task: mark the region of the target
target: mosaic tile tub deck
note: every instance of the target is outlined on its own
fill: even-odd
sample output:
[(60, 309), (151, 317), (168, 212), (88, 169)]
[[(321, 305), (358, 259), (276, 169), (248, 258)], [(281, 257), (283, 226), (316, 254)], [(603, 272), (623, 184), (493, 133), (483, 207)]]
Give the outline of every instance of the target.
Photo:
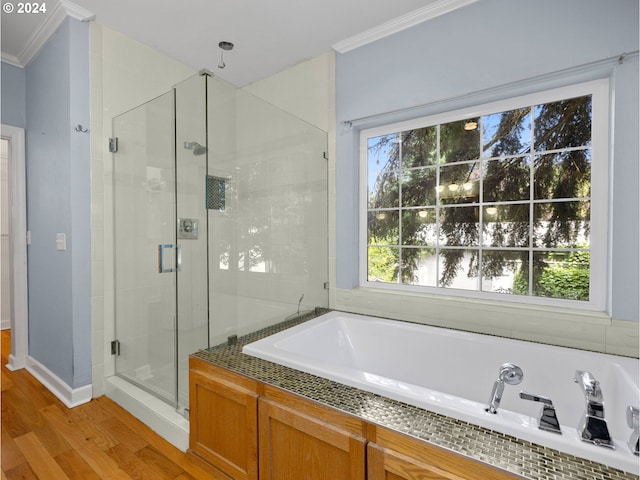
[(456, 453), (496, 467), (530, 480), (640, 480), (638, 476), (481, 427), (339, 383), (241, 353), (243, 346), (308, 320), (329, 311), (322, 308), (308, 314), (255, 332), (239, 338), (234, 345), (222, 344), (193, 354), (193, 356), (261, 382), (271, 385), (356, 416), (370, 422), (411, 436)]

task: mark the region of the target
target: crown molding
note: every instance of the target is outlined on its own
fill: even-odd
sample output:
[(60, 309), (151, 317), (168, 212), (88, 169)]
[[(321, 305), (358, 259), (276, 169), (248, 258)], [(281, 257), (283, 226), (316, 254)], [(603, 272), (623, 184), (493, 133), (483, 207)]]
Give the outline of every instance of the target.
[(88, 10), (67, 0), (60, 0), (60, 2), (66, 11), (67, 15), (80, 21), (86, 22), (95, 20), (95, 14)]
[(68, 16), (83, 22), (91, 21), (96, 17), (93, 13), (66, 0), (60, 0), (36, 31), (31, 36), (22, 50), (17, 56), (7, 54), (2, 51), (2, 61), (22, 68), (26, 67)]
[(60, 3), (56, 4), (51, 13), (46, 19), (30, 37), (22, 51), (16, 56), (22, 67), (26, 67), (36, 55), (62, 23), (66, 17), (66, 12)]
[(3, 51), (2, 53), (1, 51), (1, 60), (2, 62), (16, 67), (23, 68), (23, 65), (21, 65), (17, 57), (14, 55), (9, 54)]
[(477, 0), (437, 0), (429, 5), (392, 20), (336, 43), (332, 45), (332, 48), (339, 53), (344, 53), (406, 29), (476, 2)]

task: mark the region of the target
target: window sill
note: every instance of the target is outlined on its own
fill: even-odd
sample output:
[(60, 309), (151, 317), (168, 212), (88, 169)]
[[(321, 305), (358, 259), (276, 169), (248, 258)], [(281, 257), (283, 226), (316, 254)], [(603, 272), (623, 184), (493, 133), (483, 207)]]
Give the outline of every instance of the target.
[(352, 289), (336, 289), (334, 305), (330, 308), (456, 329), (535, 342), (599, 352), (638, 357), (638, 324), (634, 322), (624, 322), (611, 319), (606, 313), (553, 307), (424, 294), (412, 293), (368, 287), (361, 287)]

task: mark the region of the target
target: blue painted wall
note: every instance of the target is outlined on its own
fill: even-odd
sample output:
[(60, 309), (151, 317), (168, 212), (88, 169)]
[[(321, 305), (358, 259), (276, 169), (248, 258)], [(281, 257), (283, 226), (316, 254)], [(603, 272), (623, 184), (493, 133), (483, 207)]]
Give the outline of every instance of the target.
[(74, 355), (73, 361), (74, 371), (74, 387), (91, 384), (92, 378), (91, 333), (91, 189), (90, 134), (75, 132), (74, 126), (80, 125), (87, 130), (90, 124), (90, 54), (89, 49), (90, 27), (88, 22), (70, 21), (69, 53), (70, 57), (70, 118), (72, 128), (70, 150), (70, 207), (72, 251), (71, 264), (72, 283), (71, 281)]
[(25, 83), (25, 73), (24, 69), (2, 62), (0, 69), (0, 73), (2, 86), (1, 93), (1, 123), (10, 125), (22, 128), (26, 127)]
[[(28, 251), (29, 304), (29, 354), (74, 389), (91, 383), (91, 351), (90, 196), (90, 163), (89, 134), (74, 131), (75, 125), (89, 126), (89, 25), (68, 18), (26, 68), (27, 225), (33, 236)], [(66, 234), (67, 250), (59, 251), (56, 247), (56, 233)]]
[[(360, 129), (412, 118), (531, 92), (606, 76), (615, 70), (611, 77), (612, 89), (615, 93), (615, 119), (613, 149), (613, 212), (611, 236), (613, 242), (611, 311), (613, 318), (637, 321), (639, 316), (638, 294), (640, 283), (638, 276), (639, 250), (638, 188), (632, 184), (638, 180), (638, 56), (634, 56), (615, 68), (561, 74), (549, 79), (544, 85), (525, 80), (565, 70), (620, 54), (638, 50), (638, 0), (481, 0), (471, 5), (336, 57), (337, 171), (337, 288), (348, 289), (358, 286), (358, 134)], [(344, 121), (421, 105), (425, 107), (355, 122), (352, 128), (345, 126)], [(487, 91), (498, 86), (512, 84), (502, 91)]]

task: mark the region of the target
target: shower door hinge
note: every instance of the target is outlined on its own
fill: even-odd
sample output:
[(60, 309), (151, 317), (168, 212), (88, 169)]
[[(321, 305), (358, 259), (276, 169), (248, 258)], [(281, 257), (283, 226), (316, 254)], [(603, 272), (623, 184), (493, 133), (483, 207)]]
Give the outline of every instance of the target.
[(114, 138), (109, 138), (109, 151), (112, 153), (116, 153), (118, 150), (118, 137), (112, 137)]
[(324, 282), (323, 287), (325, 290), (329, 290), (330, 286), (329, 287), (329, 282)]
[(115, 341), (111, 341), (111, 355), (114, 355), (119, 356), (120, 354), (120, 342), (117, 340), (113, 340)]
[(326, 161), (327, 160), (329, 159), (328, 152), (324, 151), (326, 152), (323, 152), (323, 157)]

